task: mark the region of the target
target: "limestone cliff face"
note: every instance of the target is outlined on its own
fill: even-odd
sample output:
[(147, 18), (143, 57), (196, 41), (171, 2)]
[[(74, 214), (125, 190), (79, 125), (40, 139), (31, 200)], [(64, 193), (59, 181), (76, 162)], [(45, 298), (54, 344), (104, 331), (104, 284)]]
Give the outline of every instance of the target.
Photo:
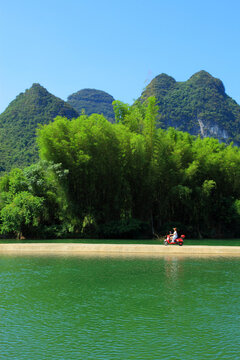
[(206, 121), (206, 122), (202, 119), (197, 119), (199, 124), (200, 129), (200, 133), (202, 137), (214, 137), (220, 139), (224, 139), (226, 142), (230, 136), (228, 133), (225, 129), (221, 129), (216, 123), (210, 121)]
[(184, 82), (177, 82), (171, 77), (165, 74), (158, 75), (146, 88), (141, 96), (141, 101), (151, 96), (156, 96), (161, 116), (161, 126), (165, 128), (172, 126), (179, 130), (186, 131), (194, 135), (199, 135), (203, 137), (213, 137), (228, 143), (232, 141), (236, 144), (240, 144), (240, 106), (231, 98), (225, 93), (225, 89), (221, 80), (215, 78), (205, 71), (200, 71), (192, 76), (190, 79)]

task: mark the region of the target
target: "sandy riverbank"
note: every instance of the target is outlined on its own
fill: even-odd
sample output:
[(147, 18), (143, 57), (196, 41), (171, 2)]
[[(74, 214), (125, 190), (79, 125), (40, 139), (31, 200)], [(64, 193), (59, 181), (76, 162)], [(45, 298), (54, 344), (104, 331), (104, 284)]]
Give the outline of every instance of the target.
[(53, 255), (57, 254), (68, 255), (93, 254), (106, 255), (112, 255), (116, 254), (121, 255), (128, 255), (132, 254), (162, 256), (166, 255), (205, 256), (240, 256), (240, 246), (206, 246), (202, 245), (174, 246), (131, 244), (94, 244), (60, 243), (43, 243), (19, 244), (16, 243), (12, 244), (0, 244), (0, 254), (13, 254), (17, 255), (32, 254), (40, 254)]

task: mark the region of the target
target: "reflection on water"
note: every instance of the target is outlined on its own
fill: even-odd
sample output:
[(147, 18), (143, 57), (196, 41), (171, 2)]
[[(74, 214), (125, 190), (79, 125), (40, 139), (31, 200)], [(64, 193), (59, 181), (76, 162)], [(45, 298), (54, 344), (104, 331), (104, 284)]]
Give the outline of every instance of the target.
[(1, 359), (34, 360), (51, 359), (102, 359), (107, 360), (152, 359), (237, 359), (240, 352), (239, 318), (240, 310), (239, 298), (240, 288), (238, 274), (240, 258), (224, 258), (214, 257), (208, 258), (186, 257), (173, 255), (157, 257), (147, 255), (135, 256), (98, 256), (86, 254), (85, 256), (0, 256), (0, 337)]

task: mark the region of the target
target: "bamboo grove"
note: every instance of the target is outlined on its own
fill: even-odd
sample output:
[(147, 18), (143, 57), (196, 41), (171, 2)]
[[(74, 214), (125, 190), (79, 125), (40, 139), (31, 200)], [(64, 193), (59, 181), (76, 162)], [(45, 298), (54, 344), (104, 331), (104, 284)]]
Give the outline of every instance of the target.
[(71, 236), (112, 238), (117, 237), (151, 237), (153, 233), (163, 234), (174, 225), (178, 227), (189, 236), (200, 237), (229, 237), (239, 236), (240, 226), (240, 152), (238, 147), (221, 143), (217, 139), (195, 137), (172, 128), (162, 130), (155, 98), (151, 97), (144, 103), (136, 102), (133, 107), (115, 100), (114, 107), (116, 121), (113, 125), (101, 115), (95, 114), (88, 116), (84, 114), (72, 120), (58, 116), (53, 122), (38, 129), (37, 140), (39, 146), (40, 162), (24, 169), (13, 169), (0, 179), (0, 225), (1, 233), (9, 236), (40, 237), (50, 238)]

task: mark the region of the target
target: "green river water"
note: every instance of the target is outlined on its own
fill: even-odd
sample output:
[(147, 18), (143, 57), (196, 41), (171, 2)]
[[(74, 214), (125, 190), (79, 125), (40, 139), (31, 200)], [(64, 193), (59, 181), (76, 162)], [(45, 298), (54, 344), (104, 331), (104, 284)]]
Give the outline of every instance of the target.
[(168, 256), (164, 257), (139, 257), (129, 256), (125, 257), (63, 256), (13, 256), (1, 255), (0, 260), (0, 360), (51, 360), (100, 359), (104, 360), (157, 359), (240, 359), (240, 258), (214, 257), (201, 258)]

